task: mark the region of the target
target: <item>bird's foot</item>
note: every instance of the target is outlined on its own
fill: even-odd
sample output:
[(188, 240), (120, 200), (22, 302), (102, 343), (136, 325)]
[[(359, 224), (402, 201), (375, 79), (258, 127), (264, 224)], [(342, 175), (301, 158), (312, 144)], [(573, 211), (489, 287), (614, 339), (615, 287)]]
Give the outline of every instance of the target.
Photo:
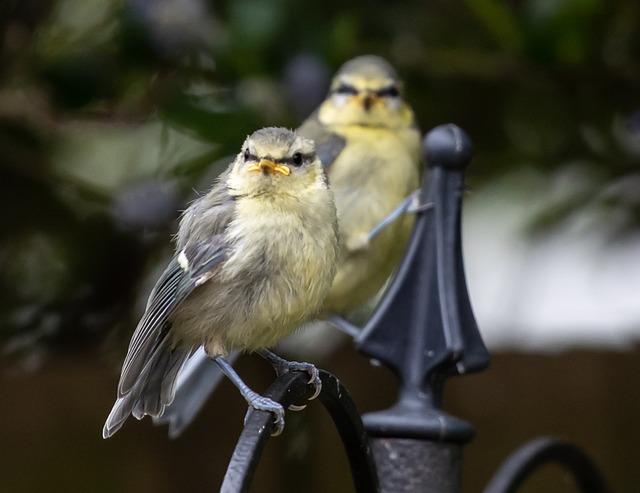
[[(292, 370), (295, 371), (303, 371), (308, 373), (310, 377), (307, 383), (313, 385), (315, 390), (313, 395), (307, 400), (313, 400), (318, 397), (322, 389), (322, 382), (320, 378), (319, 371), (313, 364), (305, 362), (300, 362), (290, 361), (288, 364), (288, 371)], [(305, 406), (290, 406), (289, 408), (293, 410), (302, 410)]]
[(274, 428), (270, 436), (277, 436), (281, 434), (284, 428), (284, 409), (282, 405), (273, 400), (253, 392), (247, 399), (249, 407), (244, 419), (244, 424), (246, 425), (254, 410), (258, 410), (271, 412), (273, 416)]
[(417, 213), (433, 207), (433, 204), (420, 204), (420, 190), (416, 190), (403, 199), (403, 201), (375, 226), (367, 235), (367, 242), (371, 242), (375, 236), (376, 236), (405, 213)]
[[(277, 375), (280, 376), (289, 371), (303, 371), (308, 373), (310, 377), (308, 384), (312, 384), (314, 386), (315, 392), (308, 400), (312, 400), (318, 397), (322, 389), (322, 383), (319, 375), (319, 371), (313, 364), (305, 362), (289, 361), (281, 357), (270, 351), (262, 349), (257, 352), (259, 354), (272, 364)], [(299, 410), (304, 409), (304, 406), (295, 406), (290, 407), (291, 410)]]
[[(310, 378), (307, 383), (314, 386), (314, 394), (307, 400), (313, 400), (318, 397), (322, 389), (322, 382), (319, 375), (319, 371), (313, 364), (305, 362), (288, 361), (284, 360), (285, 364), (276, 369), (276, 373), (279, 375), (289, 371), (302, 371), (308, 373)], [(306, 406), (298, 406), (292, 405), (288, 408), (295, 411), (303, 410)]]

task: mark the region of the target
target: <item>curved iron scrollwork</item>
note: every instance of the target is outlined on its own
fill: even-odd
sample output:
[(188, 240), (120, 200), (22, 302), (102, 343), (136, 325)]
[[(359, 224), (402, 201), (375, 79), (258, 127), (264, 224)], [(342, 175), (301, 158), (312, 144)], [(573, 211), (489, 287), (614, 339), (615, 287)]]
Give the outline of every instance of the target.
[(562, 466), (571, 473), (579, 490), (585, 493), (608, 493), (609, 490), (599, 470), (593, 461), (579, 448), (573, 444), (552, 438), (546, 437), (531, 441), (520, 448), (507, 459), (494, 476), (483, 493), (514, 493), (524, 481), (543, 465), (550, 464), (557, 464)]
[[(322, 390), (318, 398), (330, 414), (342, 440), (350, 465), (356, 491), (360, 493), (370, 493), (379, 491), (376, 471), (369, 444), (368, 436), (363, 427), (361, 419), (350, 396), (338, 379), (329, 373), (321, 370)], [(237, 443), (222, 484), (221, 492), (226, 493), (244, 492), (248, 491), (258, 463), (271, 433), (273, 422), (271, 413), (263, 411), (254, 411), (247, 422)], [(313, 387), (308, 384), (308, 374), (303, 372), (288, 372), (277, 378), (264, 395), (280, 403), (286, 408), (292, 404), (305, 404), (314, 391)]]

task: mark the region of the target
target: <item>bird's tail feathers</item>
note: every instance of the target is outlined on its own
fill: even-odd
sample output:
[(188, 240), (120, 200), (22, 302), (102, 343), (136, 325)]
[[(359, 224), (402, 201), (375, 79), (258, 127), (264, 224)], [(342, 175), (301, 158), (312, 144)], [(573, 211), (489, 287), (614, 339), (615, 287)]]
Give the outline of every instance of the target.
[(193, 351), (188, 349), (169, 349), (167, 340), (158, 344), (150, 356), (130, 391), (118, 397), (105, 423), (103, 430), (103, 437), (108, 438), (117, 432), (122, 426), (130, 414), (137, 419), (141, 419), (146, 415), (157, 417), (162, 415), (166, 406), (170, 404), (174, 398), (178, 373)]
[[(189, 426), (205, 403), (207, 399), (225, 376), (221, 370), (205, 352), (201, 346), (187, 361), (180, 371), (176, 380), (175, 397), (174, 402), (165, 409), (162, 415), (154, 419), (155, 424), (169, 424), (169, 438), (177, 438)], [(240, 355), (239, 350), (232, 350), (226, 358), (232, 364)]]

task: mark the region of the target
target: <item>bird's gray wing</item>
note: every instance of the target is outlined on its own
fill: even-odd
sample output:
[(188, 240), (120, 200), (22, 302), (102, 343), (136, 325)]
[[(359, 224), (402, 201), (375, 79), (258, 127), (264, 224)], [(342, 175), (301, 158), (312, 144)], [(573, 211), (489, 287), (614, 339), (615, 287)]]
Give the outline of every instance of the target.
[(344, 148), (347, 140), (339, 135), (328, 130), (326, 126), (321, 123), (318, 118), (318, 110), (311, 114), (296, 131), (301, 136), (314, 140), (316, 144), (316, 152), (325, 169), (329, 168)]
[(134, 333), (124, 362), (118, 389), (118, 397), (106, 421), (103, 431), (103, 437), (110, 437), (119, 429), (130, 414), (139, 419), (146, 415), (157, 416), (162, 414), (166, 406), (173, 400), (177, 376), (180, 369), (193, 352), (193, 348), (172, 348), (169, 332), (171, 327), (170, 316), (185, 298), (199, 285), (211, 278), (227, 257), (227, 251), (222, 235), (216, 235), (207, 242), (201, 242), (190, 244), (179, 252), (170, 262), (153, 289), (145, 312)]
[(140, 419), (143, 415), (159, 416), (173, 400), (178, 373), (195, 348), (174, 348), (170, 336), (171, 316), (179, 305), (200, 285), (210, 280), (228, 256), (224, 235), (227, 226), (234, 216), (234, 199), (230, 195), (226, 186), (229, 169), (221, 174), (211, 191), (191, 204), (182, 216), (177, 241), (177, 251), (151, 292), (146, 309), (133, 335), (123, 366), (118, 389), (118, 397), (102, 431), (105, 438), (112, 435), (119, 429), (130, 414)]
[(150, 296), (146, 310), (134, 333), (124, 362), (117, 394), (121, 397), (130, 391), (149, 362), (150, 356), (159, 346), (164, 345), (170, 325), (169, 318), (182, 301), (199, 285), (207, 281), (215, 270), (228, 257), (223, 235), (214, 235), (209, 242), (198, 242), (189, 244), (175, 255), (157, 282)]
[(196, 286), (206, 281), (214, 270), (227, 257), (223, 238), (226, 227), (233, 217), (235, 202), (229, 193), (226, 184), (230, 167), (219, 176), (210, 192), (193, 202), (182, 215), (177, 240), (177, 252), (157, 282), (150, 295), (145, 312), (134, 333), (124, 362), (118, 389), (119, 398), (130, 391), (155, 348), (165, 340), (169, 326), (168, 320), (176, 308), (192, 291)]

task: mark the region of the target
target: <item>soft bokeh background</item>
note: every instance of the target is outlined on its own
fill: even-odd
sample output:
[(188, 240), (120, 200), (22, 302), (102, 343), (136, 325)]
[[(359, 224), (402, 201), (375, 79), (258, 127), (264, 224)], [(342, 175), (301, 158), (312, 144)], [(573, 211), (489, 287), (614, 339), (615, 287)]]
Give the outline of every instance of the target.
[[(480, 491), (506, 456), (527, 440), (546, 433), (574, 440), (593, 456), (616, 491), (635, 491), (640, 480), (636, 448), (640, 437), (638, 384), (640, 323), (640, 4), (634, 0), (511, 0), (300, 2), (292, 0), (9, 0), (0, 4), (0, 365), (0, 491), (164, 492), (217, 490), (240, 429), (245, 406), (232, 385), (225, 383), (183, 438), (172, 441), (148, 420), (130, 423), (114, 438), (103, 442), (100, 430), (115, 396), (119, 367), (148, 291), (171, 250), (169, 240), (179, 211), (221, 171), (248, 133), (264, 125), (297, 126), (323, 98), (330, 77), (340, 64), (358, 54), (375, 53), (388, 58), (405, 77), (407, 92), (423, 131), (450, 121), (462, 126), (473, 139), (477, 153), (468, 173), (464, 215), (465, 252), (471, 295), (481, 329), (493, 353), (492, 367), (484, 373), (455, 379), (446, 388), (445, 409), (474, 423), (478, 435), (465, 451), (464, 492)], [(286, 433), (270, 443), (253, 491), (353, 491), (337, 436), (319, 403), (298, 414), (288, 413)], [(395, 381), (386, 370), (370, 366), (344, 339), (329, 338), (320, 352), (299, 351), (343, 380), (361, 411), (381, 409), (394, 402)], [(265, 363), (249, 357), (241, 360), (238, 369), (256, 389), (264, 389), (274, 377)], [(522, 491), (569, 491), (565, 476), (549, 467)]]

